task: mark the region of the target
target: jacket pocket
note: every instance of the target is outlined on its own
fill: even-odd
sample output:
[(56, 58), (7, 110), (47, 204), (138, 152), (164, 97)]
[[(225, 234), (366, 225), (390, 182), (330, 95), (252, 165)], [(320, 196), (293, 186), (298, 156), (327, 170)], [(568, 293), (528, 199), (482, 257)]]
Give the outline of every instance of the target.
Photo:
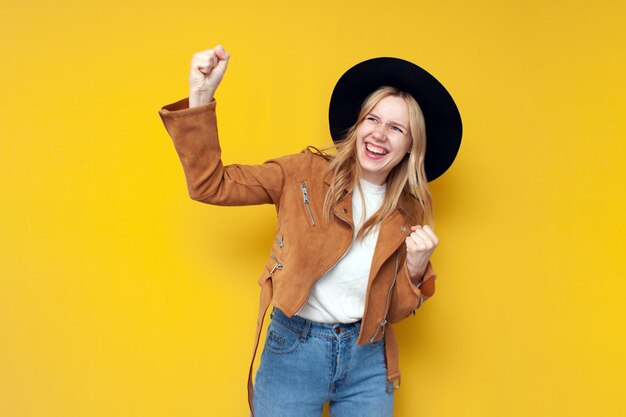
[(282, 269), (283, 269), (284, 265), (280, 261), (277, 256), (271, 253), (262, 274), (261, 275), (258, 282), (261, 287), (265, 286), (267, 280), (272, 280), (275, 274)]
[(271, 259), (269, 265), (271, 265), (271, 268), (269, 268), (269, 276), (272, 277), (276, 271), (283, 268), (284, 266), (274, 254), (271, 254), (270, 257)]

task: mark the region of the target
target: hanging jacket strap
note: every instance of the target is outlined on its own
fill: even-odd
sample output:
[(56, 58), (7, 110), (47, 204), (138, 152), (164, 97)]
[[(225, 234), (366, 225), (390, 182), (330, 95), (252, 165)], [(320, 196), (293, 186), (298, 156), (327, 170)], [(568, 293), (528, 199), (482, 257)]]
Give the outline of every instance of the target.
[(396, 337), (392, 326), (389, 323), (386, 328), (385, 337), (385, 354), (387, 366), (387, 392), (395, 391), (400, 388), (400, 384), (401, 378), (400, 379), (399, 361), (398, 346)]
[(257, 325), (253, 351), (249, 370), (248, 381), (248, 399), (249, 407), (253, 417), (254, 417), (253, 400), (254, 391), (253, 382), (253, 370), (254, 362), (258, 348), (261, 333), (265, 316), (272, 299), (273, 290), (271, 278), (268, 278), (262, 285), (260, 298), (258, 319), (257, 320)]

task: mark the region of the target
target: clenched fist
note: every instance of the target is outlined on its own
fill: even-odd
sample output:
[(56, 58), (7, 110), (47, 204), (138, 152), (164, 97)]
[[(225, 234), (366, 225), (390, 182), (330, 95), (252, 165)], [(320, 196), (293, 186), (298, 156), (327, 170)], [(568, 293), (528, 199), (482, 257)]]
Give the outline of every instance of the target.
[(196, 53), (192, 59), (189, 80), (190, 89), (189, 100), (189, 107), (191, 108), (207, 104), (213, 100), (213, 96), (225, 73), (230, 56), (221, 45), (217, 45), (215, 48)]
[(437, 237), (431, 227), (427, 225), (421, 226), (411, 226), (412, 233), (407, 237), (405, 241), (407, 252), (407, 266), (411, 279), (416, 280), (420, 279), (424, 274), (428, 264), (429, 259), (439, 242)]

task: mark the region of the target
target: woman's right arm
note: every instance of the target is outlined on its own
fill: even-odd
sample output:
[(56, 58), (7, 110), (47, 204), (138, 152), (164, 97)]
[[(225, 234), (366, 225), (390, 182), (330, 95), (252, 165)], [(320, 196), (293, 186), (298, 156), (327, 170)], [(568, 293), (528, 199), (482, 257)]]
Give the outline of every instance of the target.
[(189, 80), (190, 86), (190, 97), (163, 107), (159, 112), (165, 126), (172, 139), (184, 170), (190, 197), (195, 200), (216, 205), (234, 205), (275, 204), (279, 201), (283, 186), (284, 172), (278, 163), (270, 162), (260, 165), (230, 165), (226, 166), (222, 164), (215, 111), (216, 103), (213, 96), (224, 75), (230, 56), (220, 45), (213, 49), (197, 53), (192, 60)]

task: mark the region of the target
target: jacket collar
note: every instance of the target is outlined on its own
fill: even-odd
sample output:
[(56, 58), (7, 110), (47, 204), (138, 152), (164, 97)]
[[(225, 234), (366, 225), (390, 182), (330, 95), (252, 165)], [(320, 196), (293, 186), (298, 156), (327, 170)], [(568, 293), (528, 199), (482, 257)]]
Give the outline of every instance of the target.
[[(411, 232), (411, 226), (408, 222), (408, 220), (397, 208), (380, 224), (379, 234), (375, 251), (374, 259), (387, 259), (404, 241)], [(343, 221), (349, 224), (354, 228), (352, 217), (352, 192), (348, 190), (345, 198), (340, 201), (335, 208), (335, 215)], [(324, 177), (324, 181), (328, 187), (330, 186), (334, 173), (332, 172), (327, 172)], [(377, 271), (381, 265), (376, 265), (372, 264), (372, 271)], [(384, 244), (379, 244), (384, 241)]]

